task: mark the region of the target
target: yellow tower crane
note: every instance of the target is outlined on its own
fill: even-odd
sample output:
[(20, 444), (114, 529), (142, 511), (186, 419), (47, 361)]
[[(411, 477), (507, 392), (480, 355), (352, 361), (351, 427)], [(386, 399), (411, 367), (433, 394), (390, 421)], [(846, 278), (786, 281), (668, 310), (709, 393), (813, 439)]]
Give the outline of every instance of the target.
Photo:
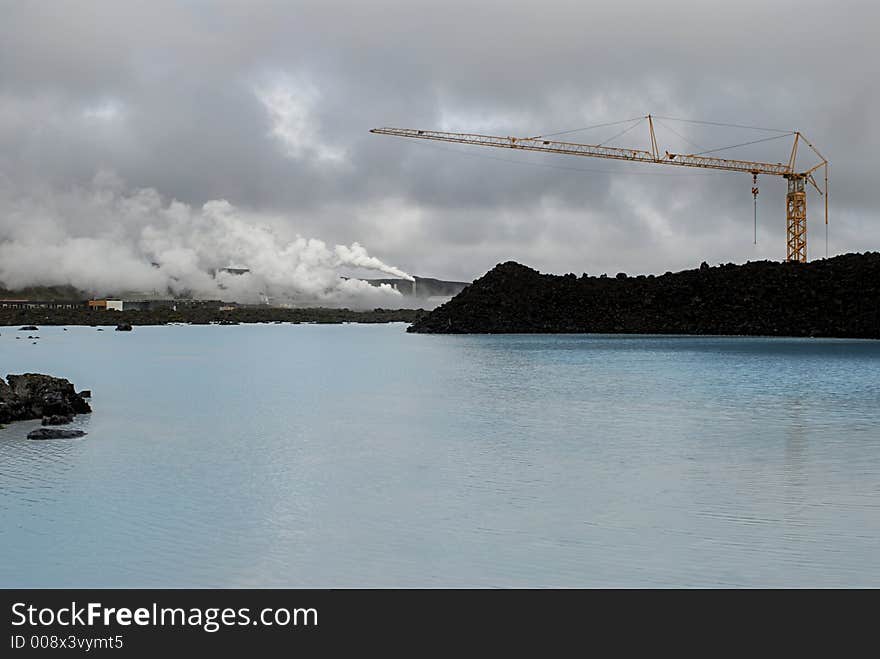
[[(646, 120), (649, 128), (650, 145), (648, 149), (615, 147), (602, 144), (595, 145), (549, 140), (547, 135), (523, 138), (399, 128), (374, 128), (370, 133), (408, 138), (521, 150), (641, 162), (683, 167), (692, 167), (739, 172), (753, 175), (752, 195), (757, 200), (757, 175), (781, 176), (788, 181), (786, 200), (787, 237), (787, 261), (807, 262), (806, 182), (812, 185), (825, 202), (825, 224), (828, 225), (828, 162), (800, 131), (776, 131), (777, 136), (693, 154), (672, 153), (660, 150), (654, 128), (654, 116), (649, 115), (631, 120), (602, 124), (604, 126)], [(789, 136), (793, 136), (793, 143), (788, 161), (775, 163), (720, 158), (706, 155), (731, 148)], [(801, 171), (797, 171), (798, 148), (801, 142), (807, 145), (819, 159), (818, 163)], [(818, 169), (824, 169), (824, 186), (820, 188), (813, 175)], [(630, 131), (636, 123), (622, 132)], [(605, 142), (616, 139), (621, 133)], [(694, 122), (710, 124), (715, 122)], [(713, 124), (728, 126), (732, 124)]]

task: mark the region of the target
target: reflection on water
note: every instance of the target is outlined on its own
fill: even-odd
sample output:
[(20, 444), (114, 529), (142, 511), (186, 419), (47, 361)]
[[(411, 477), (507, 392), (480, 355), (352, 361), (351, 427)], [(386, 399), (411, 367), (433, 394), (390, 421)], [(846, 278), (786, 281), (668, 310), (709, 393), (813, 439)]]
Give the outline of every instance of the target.
[(32, 442), (24, 437), (39, 422), (15, 423), (0, 431), (0, 586), (635, 586), (816, 586), (880, 584), (880, 341), (612, 336), (412, 336), (401, 326), (260, 326), (136, 328), (131, 334), (98, 333), (92, 328), (43, 328), (39, 345), (15, 340), (15, 331), (0, 331), (3, 373), (34, 371), (61, 375), (94, 392), (94, 414), (74, 422), (89, 433), (84, 439)]

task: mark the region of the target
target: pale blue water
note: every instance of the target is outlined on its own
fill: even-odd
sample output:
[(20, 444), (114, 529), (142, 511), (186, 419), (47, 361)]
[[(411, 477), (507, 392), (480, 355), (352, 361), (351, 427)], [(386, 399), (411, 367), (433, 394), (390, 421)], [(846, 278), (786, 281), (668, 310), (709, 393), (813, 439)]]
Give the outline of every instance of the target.
[(311, 586), (880, 586), (880, 342), (777, 339), (593, 336), (407, 336), (404, 326), (246, 325), (140, 327), (127, 334), (82, 327), (41, 329), (39, 345), (14, 337), (28, 334), (0, 327), (1, 374), (35, 371), (60, 375), (93, 392), (94, 413), (75, 422), (90, 433), (82, 440), (27, 441), (24, 435), (39, 422), (15, 423), (0, 431), (0, 586), (124, 587)]

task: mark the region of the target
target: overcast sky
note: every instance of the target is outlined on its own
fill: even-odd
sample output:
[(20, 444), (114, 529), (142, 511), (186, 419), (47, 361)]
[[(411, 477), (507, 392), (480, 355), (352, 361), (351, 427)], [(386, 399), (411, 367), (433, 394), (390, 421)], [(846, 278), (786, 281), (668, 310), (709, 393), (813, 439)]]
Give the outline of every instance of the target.
[[(784, 181), (760, 179), (758, 246), (753, 246), (751, 180), (748, 175), (402, 140), (368, 133), (375, 126), (394, 126), (528, 136), (570, 129), (647, 114), (802, 131), (832, 161), (830, 253), (880, 250), (880, 226), (873, 197), (880, 131), (873, 115), (880, 103), (877, 69), (880, 11), (876, 3), (847, 1), (595, 2), (558, 0), (489, 2), (357, 1), (212, 2), (32, 1), (0, 0), (0, 213), (0, 241), (9, 239), (51, 205), (63, 216), (70, 194), (92, 194), (109, 175), (122, 199), (144, 188), (195, 208), (222, 199), (291, 238), (297, 235), (347, 245), (358, 241), (376, 257), (416, 275), (471, 280), (501, 261), (516, 260), (547, 272), (665, 272), (699, 264), (785, 258)], [(767, 137), (767, 133), (662, 120), (657, 127), (661, 148), (689, 152)], [(126, 217), (97, 219), (72, 210), (63, 230), (80, 237), (105, 233)], [(791, 142), (780, 139), (724, 153), (730, 157), (786, 160)], [(825, 255), (820, 200), (809, 194), (810, 258)], [(613, 137), (624, 125), (566, 135), (566, 139), (595, 143)], [(641, 125), (610, 144), (647, 148), (647, 131)]]

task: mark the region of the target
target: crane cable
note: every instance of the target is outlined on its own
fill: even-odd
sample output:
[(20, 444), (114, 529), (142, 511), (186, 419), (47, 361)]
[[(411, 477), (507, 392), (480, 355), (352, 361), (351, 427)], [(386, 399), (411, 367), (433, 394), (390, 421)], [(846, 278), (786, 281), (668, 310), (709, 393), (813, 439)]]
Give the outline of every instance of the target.
[(597, 124), (580, 128), (560, 131), (556, 132), (543, 134), (529, 138), (527, 139), (541, 139), (547, 137), (551, 137), (599, 128), (620, 125), (643, 119), (645, 117), (638, 117), (619, 121)]
[(707, 125), (756, 130), (761, 131), (793, 134), (794, 131), (780, 129), (751, 126), (718, 122), (693, 120), (652, 115), (655, 117), (653, 118), (665, 119), (669, 121), (674, 121), (687, 123)]
[(829, 225), (828, 218), (829, 183), (829, 164), (826, 160), (824, 167), (825, 181), (825, 190), (824, 194), (825, 208), (825, 257), (828, 258)]
[(703, 155), (740, 147), (760, 143), (779, 139), (796, 134), (793, 132), (788, 132), (788, 133), (746, 142), (723, 147), (716, 148), (689, 155)]
[[(705, 149), (706, 147), (702, 145), (696, 143), (686, 137), (674, 129), (670, 126), (659, 120), (656, 122), (689, 144), (699, 149)], [(653, 118), (657, 119), (656, 117)]]
[(604, 141), (596, 146), (603, 146), (634, 129), (636, 126), (640, 125), (640, 123), (646, 119), (641, 118), (632, 125), (627, 128)]

